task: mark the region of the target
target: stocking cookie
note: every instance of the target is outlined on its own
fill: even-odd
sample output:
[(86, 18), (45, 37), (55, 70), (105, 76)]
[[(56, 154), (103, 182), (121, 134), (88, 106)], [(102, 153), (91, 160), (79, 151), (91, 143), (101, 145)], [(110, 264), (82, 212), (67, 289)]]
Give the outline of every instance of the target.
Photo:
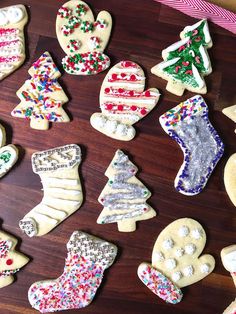
[(198, 222), (189, 218), (183, 218), (175, 221), (168, 225), (159, 235), (154, 246), (152, 254), (152, 265), (145, 263), (140, 264), (138, 271), (138, 275), (142, 282), (153, 292), (168, 303), (177, 303), (181, 301), (182, 295), (180, 288), (190, 285), (204, 278), (213, 271), (215, 264), (214, 258), (210, 255), (200, 255), (205, 247), (206, 239), (206, 235), (204, 230)]
[(67, 122), (71, 121), (62, 107), (68, 100), (68, 99), (57, 80), (61, 75), (49, 53), (45, 52), (33, 65), (28, 71), (31, 77), (30, 79), (26, 80), (23, 86), (16, 93), (22, 102), (11, 112), (12, 116), (20, 118), (25, 118), (26, 120), (30, 120), (30, 125), (32, 129), (47, 130), (49, 127), (49, 122)]
[(136, 221), (144, 220), (152, 218), (157, 215), (152, 207), (145, 202), (151, 195), (150, 191), (144, 186), (142, 182), (135, 177), (138, 170), (137, 168), (121, 150), (117, 150), (111, 163), (105, 173), (109, 180), (100, 195), (98, 200), (104, 207), (97, 220), (98, 224), (112, 223), (117, 222), (119, 231), (124, 232), (131, 232), (136, 230)]
[(25, 265), (29, 262), (29, 258), (15, 250), (15, 248), (17, 243), (17, 239), (10, 235), (2, 231), (0, 231), (0, 288), (2, 288), (6, 286), (11, 284), (14, 280), (14, 274), (19, 271), (19, 269)]
[(217, 163), (223, 155), (224, 150), (224, 146), (218, 134), (211, 124), (208, 117), (208, 108), (203, 98), (198, 95), (189, 99), (168, 111), (160, 117), (160, 123), (165, 132), (173, 138), (180, 146), (184, 154), (184, 161), (175, 179), (174, 185), (178, 192), (187, 195), (194, 195), (200, 193), (203, 189), (207, 182)]
[(102, 113), (94, 113), (91, 117), (90, 122), (93, 127), (104, 134), (112, 138), (120, 140), (128, 141), (134, 138), (136, 132), (132, 125), (144, 117), (154, 108), (158, 101), (160, 95), (158, 90), (154, 88), (151, 88), (145, 91), (145, 77), (142, 68), (136, 63), (129, 61), (122, 61), (111, 68), (103, 82), (100, 93), (100, 106)]
[(228, 160), (225, 166), (224, 173), (224, 182), (227, 194), (234, 205), (235, 207), (236, 205), (236, 153), (232, 155), (231, 156)]
[(102, 11), (98, 14), (96, 22), (94, 19), (93, 13), (89, 7), (84, 1), (72, 0), (67, 2), (59, 9), (56, 22), (56, 31), (58, 40), (62, 48), (67, 55), (63, 58), (62, 63), (64, 68), (67, 73), (77, 75), (87, 75), (96, 74), (108, 68), (110, 64), (110, 59), (103, 52), (108, 42), (110, 36), (112, 25), (112, 18), (108, 11)]
[[(233, 279), (235, 287), (236, 285), (236, 245), (230, 245), (232, 246), (225, 247), (221, 252), (221, 256), (222, 262), (226, 270), (229, 271)], [(235, 314), (236, 312), (236, 300), (232, 302), (229, 307), (227, 307), (223, 314)]]
[[(227, 107), (222, 110), (223, 114), (225, 115), (234, 122), (236, 123), (236, 105), (232, 105), (234, 106)], [(236, 134), (236, 129), (235, 132)]]
[(32, 307), (38, 310), (42, 313), (81, 308), (88, 306), (92, 301), (102, 281), (104, 271), (113, 264), (115, 258), (117, 253), (117, 247), (110, 243), (100, 239), (81, 231), (74, 231), (67, 245), (67, 249), (68, 251), (63, 274), (58, 279), (41, 281), (32, 284), (28, 292), (28, 298)]
[(0, 178), (6, 174), (13, 166), (16, 162), (18, 158), (18, 149), (12, 144), (4, 146), (6, 142), (6, 135), (4, 127), (0, 124)]
[(14, 5), (0, 9), (0, 81), (10, 74), (22, 65), (25, 59), (25, 48), (24, 31), (24, 27), (28, 21), (28, 17), (27, 12), (24, 5)]
[(34, 173), (39, 174), (42, 182), (44, 194), (42, 201), (28, 213), (25, 216), (19, 223), (20, 229), (30, 237), (37, 236), (41, 236), (49, 232), (74, 212), (81, 206), (83, 198), (78, 170), (79, 165), (81, 161), (81, 155), (80, 146), (72, 144), (40, 152), (34, 153), (32, 156), (32, 165)]
[(195, 93), (205, 94), (208, 91), (205, 83), (204, 77), (212, 72), (211, 63), (207, 51), (207, 49), (212, 47), (212, 42), (209, 31), (207, 22), (206, 20), (202, 20), (191, 26), (187, 26), (181, 33), (180, 36), (181, 40), (173, 44), (164, 50), (162, 52), (162, 57), (164, 61), (154, 66), (151, 70), (152, 73), (168, 81), (166, 88), (168, 91), (176, 95), (181, 96), (186, 89)]

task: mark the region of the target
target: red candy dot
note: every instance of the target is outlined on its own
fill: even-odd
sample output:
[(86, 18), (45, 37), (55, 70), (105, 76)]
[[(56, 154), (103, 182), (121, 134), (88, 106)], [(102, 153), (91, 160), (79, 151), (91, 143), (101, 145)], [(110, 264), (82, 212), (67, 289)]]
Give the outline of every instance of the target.
[(109, 93), (110, 92), (110, 88), (105, 88), (105, 93)]
[(121, 73), (121, 77), (123, 78), (127, 75), (125, 73)]
[(134, 91), (129, 91), (129, 96), (132, 96), (130, 97), (134, 96)]
[(12, 265), (13, 264), (13, 260), (12, 259), (8, 259), (6, 262), (7, 265)]
[(112, 74), (112, 79), (115, 80), (117, 79), (117, 74)]
[(117, 107), (119, 111), (123, 111), (123, 105), (118, 105), (118, 107)]
[(134, 64), (133, 63), (129, 61), (125, 61), (124, 63), (123, 61), (123, 66), (126, 67), (132, 67)]
[(118, 90), (119, 93), (123, 93), (124, 91), (124, 89), (120, 88)]
[(145, 94), (146, 97), (150, 97), (151, 93), (150, 95), (150, 91), (146, 91)]
[(130, 77), (131, 81), (133, 81), (137, 78), (136, 77), (135, 75), (131, 75)]
[(107, 104), (106, 107), (107, 110), (112, 110), (113, 106), (112, 104)]
[(131, 110), (134, 111), (138, 110), (137, 109), (137, 107), (135, 106), (131, 106)]
[(143, 115), (146, 115), (147, 112), (146, 109), (141, 109), (140, 113)]

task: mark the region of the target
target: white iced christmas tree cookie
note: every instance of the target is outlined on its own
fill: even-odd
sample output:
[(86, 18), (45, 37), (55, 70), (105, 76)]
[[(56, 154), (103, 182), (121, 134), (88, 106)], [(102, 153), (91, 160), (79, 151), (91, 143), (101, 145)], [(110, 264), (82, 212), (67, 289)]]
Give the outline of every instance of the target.
[(234, 206), (236, 206), (236, 153), (232, 155), (231, 156), (228, 160), (225, 166), (224, 173), (224, 182), (227, 193)]
[(29, 259), (24, 255), (15, 250), (15, 248), (17, 244), (17, 239), (7, 233), (0, 231), (0, 288), (2, 288), (6, 286), (11, 284), (14, 280), (14, 274), (19, 271), (20, 267), (21, 268), (28, 263)]
[(208, 48), (212, 47), (212, 42), (209, 31), (207, 22), (206, 20), (202, 20), (191, 26), (187, 26), (181, 33), (180, 36), (181, 40), (173, 44), (162, 51), (162, 57), (164, 61), (154, 66), (151, 70), (152, 73), (168, 81), (166, 88), (168, 91), (176, 95), (181, 96), (185, 89), (196, 93), (205, 94), (207, 90), (204, 77), (212, 72), (211, 63), (207, 51)]
[(0, 8), (0, 81), (10, 74), (22, 65), (25, 59), (25, 48), (24, 31), (24, 27), (28, 20), (27, 12), (24, 5), (15, 5), (2, 8)]
[(48, 233), (60, 223), (77, 210), (81, 206), (83, 198), (78, 170), (79, 165), (81, 161), (81, 154), (80, 147), (75, 144), (71, 144), (40, 152), (34, 153), (32, 156), (32, 163), (33, 171), (39, 175), (42, 182), (44, 194), (42, 201), (28, 213), (25, 216), (19, 223), (20, 228), (30, 237), (37, 236), (41, 236)]
[(42, 130), (47, 130), (49, 127), (49, 122), (69, 122), (70, 120), (63, 108), (61, 106), (69, 100), (58, 82), (58, 79), (61, 75), (50, 55), (48, 52), (44, 52), (41, 57), (37, 60), (29, 70), (31, 78), (26, 80), (22, 87), (16, 93), (22, 102), (11, 112), (12, 116), (20, 118), (25, 118), (26, 120), (30, 120), (30, 124), (31, 128)]
[(89, 7), (84, 1), (72, 0), (67, 2), (59, 9), (56, 22), (56, 31), (58, 40), (62, 48), (67, 55), (62, 61), (63, 67), (67, 73), (77, 75), (87, 75), (96, 74), (108, 68), (110, 64), (110, 59), (103, 52), (109, 40), (112, 26), (112, 18), (108, 11), (102, 11), (98, 14), (96, 22), (94, 19), (93, 13)]
[[(231, 106), (227, 107), (222, 110), (223, 114), (225, 115), (234, 122), (236, 123), (236, 105)], [(235, 132), (236, 134), (236, 129)]]
[(158, 101), (160, 95), (158, 89), (152, 88), (145, 90), (145, 76), (141, 67), (137, 64), (131, 61), (122, 61), (111, 68), (105, 78), (101, 87), (100, 96), (100, 103), (101, 113), (94, 113), (91, 117), (90, 121), (92, 126), (99, 131), (108, 136), (115, 139), (127, 141), (132, 140), (134, 137), (136, 132), (132, 125), (140, 120), (144, 117), (154, 108)]
[(208, 275), (213, 271), (215, 264), (214, 258), (210, 255), (200, 255), (205, 247), (206, 239), (206, 235), (204, 230), (198, 222), (189, 218), (183, 218), (175, 221), (168, 225), (159, 235), (154, 246), (152, 254), (152, 265), (143, 262), (138, 269), (138, 275), (142, 282), (152, 291), (165, 301), (174, 304), (180, 302), (182, 298), (182, 293), (180, 288), (190, 285), (202, 279)]
[(151, 195), (150, 191), (144, 186), (142, 182), (135, 177), (138, 170), (137, 168), (121, 150), (117, 150), (111, 163), (104, 174), (109, 178), (109, 180), (100, 195), (98, 200), (104, 207), (97, 220), (98, 224), (112, 223), (117, 222), (119, 231), (124, 232), (131, 232), (136, 230), (136, 221), (149, 219), (157, 215), (152, 207), (145, 202)]

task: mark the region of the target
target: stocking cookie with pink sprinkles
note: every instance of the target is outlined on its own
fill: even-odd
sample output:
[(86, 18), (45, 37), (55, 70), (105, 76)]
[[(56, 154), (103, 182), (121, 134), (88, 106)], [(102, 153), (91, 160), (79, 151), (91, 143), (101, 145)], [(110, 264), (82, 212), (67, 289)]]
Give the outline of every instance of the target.
[(103, 82), (100, 93), (100, 103), (101, 113), (95, 113), (91, 116), (90, 121), (91, 125), (97, 130), (110, 137), (119, 140), (128, 141), (133, 139), (136, 133), (136, 132), (132, 125), (146, 116), (156, 105), (160, 96), (159, 91), (155, 88), (150, 88), (145, 91), (145, 76), (141, 67), (137, 64), (131, 61), (123, 61), (120, 62), (110, 69)]
[(96, 74), (108, 68), (110, 64), (110, 60), (108, 56), (103, 53), (109, 40), (112, 27), (112, 18), (108, 11), (102, 11), (98, 14), (96, 22), (90, 7), (85, 2), (77, 0), (72, 0), (65, 3), (58, 11), (56, 22), (56, 31), (58, 40), (62, 48), (67, 55), (63, 58), (62, 63), (64, 68), (67, 73), (75, 75), (89, 75)]
[(215, 266), (215, 261), (212, 255), (201, 255), (206, 243), (206, 235), (202, 226), (195, 220), (188, 218), (181, 218), (168, 225), (159, 235), (155, 243), (152, 254), (152, 264), (145, 263), (141, 263), (138, 268), (138, 275), (141, 281), (156, 295), (168, 303), (176, 304), (180, 302), (183, 296), (181, 288), (192, 284), (204, 278), (212, 272)]
[(0, 8), (0, 81), (10, 74), (22, 65), (25, 59), (25, 48), (24, 31), (24, 27), (28, 21), (28, 17), (27, 12), (24, 5), (14, 5), (3, 8)]
[(117, 247), (111, 243), (105, 241), (81, 231), (74, 231), (67, 245), (67, 249), (68, 251), (63, 274), (56, 279), (41, 281), (32, 284), (28, 292), (28, 298), (31, 306), (42, 313), (53, 312), (57, 311), (83, 308), (89, 305), (92, 301), (98, 289), (102, 282), (104, 271), (112, 265), (117, 254)]

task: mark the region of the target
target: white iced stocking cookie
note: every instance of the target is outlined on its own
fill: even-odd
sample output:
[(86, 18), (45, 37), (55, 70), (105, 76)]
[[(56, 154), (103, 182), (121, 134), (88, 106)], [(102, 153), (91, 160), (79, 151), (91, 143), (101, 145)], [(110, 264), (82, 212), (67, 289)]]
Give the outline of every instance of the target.
[(94, 19), (93, 13), (89, 7), (84, 1), (72, 0), (67, 2), (59, 9), (56, 22), (56, 31), (58, 40), (62, 48), (67, 55), (62, 61), (63, 67), (67, 73), (77, 75), (87, 75), (96, 74), (108, 68), (110, 64), (110, 59), (103, 52), (109, 40), (112, 26), (112, 18), (108, 11), (102, 11), (98, 14), (96, 22)]
[(234, 206), (236, 206), (236, 153), (232, 155), (231, 156), (228, 160), (225, 166), (224, 173), (224, 182), (227, 193)]
[(16, 238), (4, 232), (0, 231), (0, 288), (4, 287), (10, 284), (14, 281), (14, 277), (13, 275), (21, 268), (28, 263), (29, 259), (24, 255), (16, 251), (15, 249), (17, 242)]
[(31, 77), (32, 78), (26, 80), (22, 87), (16, 93), (21, 101), (12, 112), (12, 116), (20, 118), (25, 118), (26, 120), (30, 120), (30, 125), (32, 129), (47, 130), (49, 127), (49, 122), (69, 122), (70, 120), (62, 106), (69, 100), (57, 80), (61, 75), (49, 53), (45, 52), (33, 65), (28, 71)]
[(200, 255), (205, 247), (206, 239), (206, 235), (204, 230), (198, 222), (189, 218), (183, 218), (175, 221), (168, 225), (159, 235), (154, 246), (152, 254), (152, 265), (144, 263), (141, 264), (138, 269), (138, 275), (142, 282), (152, 291), (167, 302), (172, 303), (177, 303), (181, 301), (182, 295), (180, 288), (190, 285), (204, 278), (213, 271), (215, 264), (214, 258), (210, 255)]
[(28, 298), (32, 307), (43, 313), (56, 311), (82, 308), (88, 306), (92, 301), (102, 281), (104, 271), (113, 264), (115, 258), (117, 253), (117, 246), (81, 231), (75, 231), (71, 236), (67, 246), (68, 251), (63, 274), (58, 279), (41, 281), (32, 284), (28, 292)]
[(180, 146), (184, 154), (184, 160), (175, 179), (174, 185), (178, 192), (187, 195), (194, 195), (200, 193), (205, 186), (217, 163), (223, 155), (224, 149), (224, 145), (216, 131), (209, 121), (208, 114), (208, 108), (202, 96), (196, 95), (163, 114), (159, 119), (161, 125), (165, 132), (173, 138)]
[(136, 63), (129, 61), (122, 61), (110, 69), (103, 82), (100, 93), (100, 106), (102, 113), (94, 113), (91, 117), (90, 121), (92, 126), (99, 131), (108, 136), (115, 139), (127, 141), (132, 140), (134, 137), (136, 132), (132, 125), (144, 117), (154, 108), (158, 101), (160, 95), (158, 89), (152, 88), (145, 90), (145, 77), (142, 68)]
[(10, 74), (22, 65), (25, 59), (25, 48), (24, 31), (24, 27), (28, 20), (27, 12), (24, 5), (14, 5), (4, 8), (0, 8), (0, 81), (4, 78)]
[[(227, 107), (222, 110), (223, 114), (227, 116), (230, 119), (236, 123), (236, 105), (232, 105), (234, 106)], [(235, 132), (236, 134), (236, 129)]]
[(98, 200), (104, 207), (97, 220), (98, 224), (112, 223), (117, 222), (119, 231), (124, 232), (131, 232), (136, 230), (136, 221), (149, 219), (157, 215), (152, 207), (145, 202), (151, 195), (150, 191), (144, 186), (142, 182), (135, 177), (135, 175), (138, 170), (137, 168), (121, 150), (118, 149), (111, 163), (104, 174), (109, 178), (109, 180), (100, 195)]
[(25, 216), (19, 223), (20, 228), (30, 237), (37, 236), (41, 236), (48, 233), (60, 223), (77, 210), (82, 205), (83, 196), (78, 172), (78, 168), (81, 161), (81, 155), (80, 146), (72, 144), (40, 152), (34, 153), (32, 156), (32, 163), (33, 171), (39, 175), (42, 182), (44, 194), (42, 201), (28, 213)]
[(164, 50), (162, 52), (162, 57), (164, 61), (154, 66), (151, 70), (152, 73), (168, 81), (166, 89), (170, 92), (181, 97), (185, 89), (196, 93), (205, 94), (207, 90), (204, 77), (212, 72), (211, 63), (207, 51), (208, 48), (212, 47), (212, 42), (209, 31), (207, 22), (206, 20), (202, 20), (191, 26), (187, 26), (181, 33), (180, 36), (181, 40), (173, 44)]

